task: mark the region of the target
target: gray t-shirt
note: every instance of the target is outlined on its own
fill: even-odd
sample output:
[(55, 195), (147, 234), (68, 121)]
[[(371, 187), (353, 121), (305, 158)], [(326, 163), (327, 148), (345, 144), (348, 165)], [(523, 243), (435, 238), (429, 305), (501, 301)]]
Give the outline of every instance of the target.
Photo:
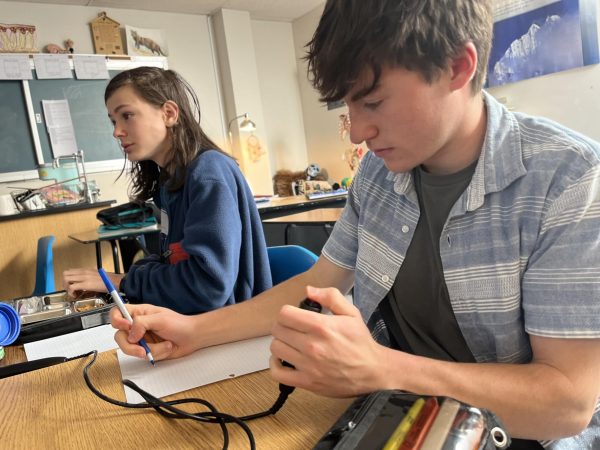
[(421, 212), (414, 236), (391, 290), (379, 306), (383, 318), (389, 331), (393, 346), (399, 349), (423, 356), (450, 361), (476, 362), (466, 343), (455, 317), (444, 278), (440, 256), (439, 240), (447, 218), (451, 209), (470, 182), (476, 166), (476, 162), (454, 174), (438, 176), (430, 174), (420, 167), (414, 169), (413, 173), (417, 195)]

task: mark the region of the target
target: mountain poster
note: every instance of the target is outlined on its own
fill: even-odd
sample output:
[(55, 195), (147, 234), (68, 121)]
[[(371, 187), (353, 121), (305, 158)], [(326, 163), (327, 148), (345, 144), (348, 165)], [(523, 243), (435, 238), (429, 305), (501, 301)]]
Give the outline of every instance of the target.
[(487, 86), (497, 86), (547, 74), (598, 63), (599, 59), (597, 27), (596, 0), (502, 0), (494, 4), (494, 34), (488, 69), (488, 77)]

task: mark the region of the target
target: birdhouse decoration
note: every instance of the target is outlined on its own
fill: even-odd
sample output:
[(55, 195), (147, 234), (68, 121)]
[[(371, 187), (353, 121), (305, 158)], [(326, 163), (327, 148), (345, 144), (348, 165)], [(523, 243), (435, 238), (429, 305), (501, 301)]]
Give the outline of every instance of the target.
[(108, 17), (105, 12), (100, 12), (98, 17), (90, 22), (95, 51), (96, 54), (117, 55), (124, 55), (124, 47), (121, 35), (120, 27), (120, 23)]

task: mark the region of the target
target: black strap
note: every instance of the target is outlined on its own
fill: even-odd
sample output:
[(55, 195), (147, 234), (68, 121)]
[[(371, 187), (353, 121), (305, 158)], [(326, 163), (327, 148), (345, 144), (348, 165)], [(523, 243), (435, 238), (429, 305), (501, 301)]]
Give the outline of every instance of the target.
[(0, 379), (5, 378), (43, 368), (68, 361), (67, 357), (50, 357), (8, 365), (0, 368)]

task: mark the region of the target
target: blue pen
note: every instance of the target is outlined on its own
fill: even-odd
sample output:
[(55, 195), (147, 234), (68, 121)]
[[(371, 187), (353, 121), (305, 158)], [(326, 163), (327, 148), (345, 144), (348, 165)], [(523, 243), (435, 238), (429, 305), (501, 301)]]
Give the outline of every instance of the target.
[[(98, 271), (106, 287), (114, 302), (118, 307), (122, 315), (126, 319), (132, 324), (133, 320), (125, 306), (123, 301), (119, 294), (110, 280), (107, 275), (103, 268), (99, 268)], [(148, 345), (143, 338), (138, 342), (145, 350), (147, 357), (153, 366), (155, 365), (155, 362)]]

